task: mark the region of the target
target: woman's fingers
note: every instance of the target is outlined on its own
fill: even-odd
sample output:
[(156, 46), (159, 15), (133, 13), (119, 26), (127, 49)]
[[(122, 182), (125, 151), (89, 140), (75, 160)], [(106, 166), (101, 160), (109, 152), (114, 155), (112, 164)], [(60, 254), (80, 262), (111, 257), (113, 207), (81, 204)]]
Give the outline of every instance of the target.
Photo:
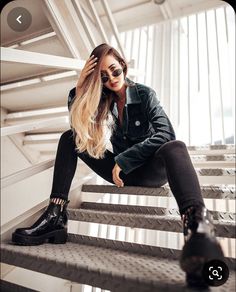
[(97, 62), (93, 63), (93, 64), (88, 66), (86, 69), (86, 71), (88, 71), (95, 67), (97, 64)]
[(120, 180), (119, 174), (121, 170), (118, 166), (117, 163), (113, 169), (112, 174), (114, 183), (118, 186), (116, 187), (123, 187), (124, 185), (123, 181), (122, 180), (121, 178)]
[(96, 68), (94, 68), (97, 64), (97, 56), (96, 58), (92, 55), (86, 62), (81, 72), (79, 79), (77, 83), (77, 88), (81, 88), (86, 77), (91, 74), (94, 70)]
[(92, 60), (90, 57), (86, 62), (86, 65), (90, 65), (97, 61), (98, 58), (96, 57), (94, 58), (93, 56)]
[(93, 69), (97, 64), (96, 59), (97, 61), (97, 58), (93, 58), (95, 59), (91, 60), (87, 63), (85, 65), (83, 69), (84, 70), (82, 70), (85, 75), (89, 74), (88, 72), (92, 73), (90, 72), (92, 72), (91, 69)]
[(123, 185), (122, 182), (121, 182), (114, 176), (113, 175), (113, 180), (115, 184), (117, 187), (121, 187)]

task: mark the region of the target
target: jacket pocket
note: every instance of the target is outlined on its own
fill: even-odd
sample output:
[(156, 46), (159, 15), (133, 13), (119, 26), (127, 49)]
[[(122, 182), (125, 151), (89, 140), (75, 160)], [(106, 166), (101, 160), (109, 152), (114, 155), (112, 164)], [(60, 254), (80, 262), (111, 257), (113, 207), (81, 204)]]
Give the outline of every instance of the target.
[(150, 134), (149, 126), (149, 122), (145, 116), (143, 115), (135, 115), (129, 118), (128, 127), (128, 136), (131, 138), (145, 138), (149, 136)]

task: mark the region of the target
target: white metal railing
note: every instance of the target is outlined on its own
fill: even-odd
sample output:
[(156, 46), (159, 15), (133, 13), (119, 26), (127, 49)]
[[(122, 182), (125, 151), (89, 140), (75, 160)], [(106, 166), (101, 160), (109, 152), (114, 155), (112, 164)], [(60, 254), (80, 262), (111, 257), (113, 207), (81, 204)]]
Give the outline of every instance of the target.
[(38, 129), (46, 127), (49, 127), (53, 125), (57, 125), (58, 126), (68, 124), (69, 126), (69, 117), (65, 116), (67, 117), (61, 117), (46, 119), (42, 121), (38, 121), (30, 122), (22, 124), (9, 126), (1, 127), (1, 137), (6, 136), (24, 132)]
[(29, 167), (29, 168), (24, 169), (2, 178), (1, 181), (1, 188), (4, 188), (11, 185), (23, 180), (48, 169), (54, 166), (55, 159), (50, 160), (46, 161), (45, 161)]
[(80, 70), (82, 69), (86, 61), (82, 60), (64, 57), (38, 53), (27, 51), (20, 50), (9, 48), (1, 47), (1, 57), (2, 61), (11, 62), (15, 62), (27, 64), (38, 65), (49, 67), (59, 68), (62, 69), (62, 68), (67, 69)]
[(60, 115), (67, 116), (68, 116), (68, 109), (65, 105), (61, 107), (48, 108), (44, 109), (30, 110), (18, 112), (9, 113), (6, 115), (5, 122), (8, 126), (9, 124), (9, 122), (15, 122), (19, 120), (30, 119), (41, 118), (50, 117), (53, 115), (62, 116)]
[[(121, 39), (130, 60), (134, 60), (137, 67), (146, 73), (142, 76), (137, 76), (136, 81), (147, 84), (155, 89), (161, 102), (174, 125), (177, 133), (177, 138), (189, 145), (218, 144), (232, 144), (235, 140), (233, 128), (235, 118), (233, 114), (235, 90), (234, 80), (235, 76), (235, 33), (235, 20), (233, 8), (226, 4), (220, 7), (176, 19), (169, 19), (164, 22), (139, 28), (121, 33)], [(148, 58), (152, 46), (152, 58)], [(143, 65), (143, 60), (147, 61)]]

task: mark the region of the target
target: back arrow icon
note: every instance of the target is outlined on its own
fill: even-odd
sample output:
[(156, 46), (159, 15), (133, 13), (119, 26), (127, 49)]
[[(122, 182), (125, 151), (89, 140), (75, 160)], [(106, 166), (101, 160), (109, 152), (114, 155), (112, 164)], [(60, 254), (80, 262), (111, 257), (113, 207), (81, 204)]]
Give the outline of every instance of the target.
[(22, 16), (23, 15), (19, 15), (16, 19), (21, 25), (22, 21), (21, 23), (20, 19)]

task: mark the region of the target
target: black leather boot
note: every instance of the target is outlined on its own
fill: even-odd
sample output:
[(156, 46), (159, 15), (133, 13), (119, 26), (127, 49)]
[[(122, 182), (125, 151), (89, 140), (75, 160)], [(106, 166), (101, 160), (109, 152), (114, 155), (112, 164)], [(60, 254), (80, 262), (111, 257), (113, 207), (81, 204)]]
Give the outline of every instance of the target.
[(46, 242), (53, 243), (57, 243), (59, 244), (66, 243), (67, 239), (67, 223), (68, 219), (67, 208), (69, 201), (64, 201), (63, 204), (58, 204), (51, 202), (43, 214), (39, 218), (31, 227), (25, 228), (20, 228), (16, 229), (12, 236), (12, 242), (19, 245), (38, 245)]
[(184, 231), (185, 242), (180, 259), (180, 265), (182, 269), (186, 272), (186, 281), (188, 286), (198, 288), (207, 288), (208, 284), (204, 280), (202, 273), (203, 268), (205, 263), (213, 259), (218, 260), (224, 260), (224, 255), (222, 249), (220, 245), (217, 241), (215, 235), (215, 228), (213, 224), (212, 216), (206, 208), (201, 206), (188, 208), (182, 216)]

